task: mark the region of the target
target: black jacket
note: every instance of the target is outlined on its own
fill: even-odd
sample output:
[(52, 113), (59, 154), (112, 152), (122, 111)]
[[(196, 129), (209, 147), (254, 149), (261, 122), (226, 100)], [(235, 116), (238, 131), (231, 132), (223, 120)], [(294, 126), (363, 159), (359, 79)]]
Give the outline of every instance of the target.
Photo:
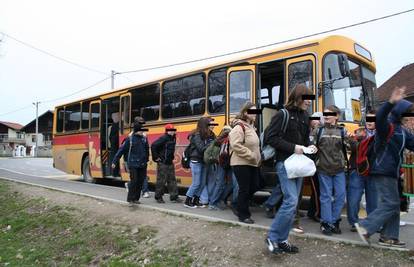
[(202, 163), (203, 161), (204, 156), (204, 152), (212, 141), (214, 141), (215, 137), (213, 136), (205, 140), (202, 139), (199, 133), (196, 133), (189, 136), (191, 146), (190, 153), (190, 160)]
[(308, 146), (309, 144), (310, 127), (309, 126), (309, 116), (307, 112), (295, 107), (291, 108), (288, 108), (289, 114), (289, 120), (286, 132), (283, 135), (282, 128), (283, 115), (282, 111), (277, 112), (270, 122), (268, 132), (266, 139), (267, 144), (271, 145), (276, 151), (276, 161), (283, 161), (293, 154), (295, 149), (295, 145), (299, 145)]
[(176, 139), (175, 136), (167, 135), (169, 134), (164, 134), (155, 141), (153, 143), (151, 146), (152, 160), (155, 162), (157, 162), (157, 159), (161, 159), (158, 162), (164, 163), (165, 164), (170, 165), (173, 163), (175, 150), (176, 143)]

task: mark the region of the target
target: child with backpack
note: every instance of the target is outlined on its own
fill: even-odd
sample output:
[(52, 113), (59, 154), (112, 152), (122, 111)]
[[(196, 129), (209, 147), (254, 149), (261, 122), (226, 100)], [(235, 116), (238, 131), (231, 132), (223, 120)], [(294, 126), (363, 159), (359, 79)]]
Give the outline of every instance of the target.
[(355, 143), (351, 144), (350, 171), (348, 182), (347, 195), (347, 218), (352, 232), (356, 232), (355, 223), (359, 222), (358, 214), (360, 209), (360, 204), (363, 193), (365, 193), (366, 209), (367, 214), (369, 214), (377, 207), (377, 194), (373, 179), (368, 176), (364, 176), (360, 175), (361, 168), (358, 168), (358, 164), (361, 160), (359, 159), (367, 152), (361, 151), (362, 147), (360, 145), (362, 141), (375, 135), (375, 111), (373, 109), (367, 113), (365, 127), (361, 129), (356, 130)]
[(320, 228), (322, 233), (326, 235), (341, 234), (340, 224), (341, 218), (341, 212), (345, 203), (346, 187), (346, 182), (345, 173), (347, 165), (346, 143), (350, 142), (346, 135), (345, 129), (337, 124), (341, 114), (340, 108), (332, 105), (325, 108), (324, 113), (324, 126), (318, 128), (315, 139), (318, 152), (316, 163), (320, 187), (321, 219), (321, 223)]
[(405, 243), (399, 240), (400, 214), (400, 200), (398, 188), (403, 152), (404, 148), (414, 151), (414, 136), (401, 126), (401, 119), (406, 112), (414, 113), (414, 107), (412, 103), (403, 99), (405, 96), (405, 87), (394, 90), (388, 102), (383, 104), (376, 114), (376, 132), (374, 140), (373, 150), (368, 155), (370, 166), (368, 171), (374, 182), (378, 193), (378, 204), (376, 209), (368, 215), (366, 219), (355, 225), (360, 238), (367, 244), (369, 244), (369, 237), (378, 231), (381, 231), (381, 236), (379, 240), (379, 245), (395, 247), (405, 247)]
[(214, 142), (210, 144), (209, 148), (206, 149), (204, 156), (205, 162), (214, 166), (215, 170), (215, 182), (214, 189), (209, 202), (209, 209), (214, 210), (223, 209), (224, 207), (221, 202), (222, 196), (225, 190), (226, 184), (226, 178), (231, 174), (231, 170), (228, 162), (225, 162), (225, 159), (223, 159), (224, 153), (228, 154), (228, 151), (224, 151), (228, 148), (228, 136), (231, 130), (231, 126), (224, 126), (224, 127)]

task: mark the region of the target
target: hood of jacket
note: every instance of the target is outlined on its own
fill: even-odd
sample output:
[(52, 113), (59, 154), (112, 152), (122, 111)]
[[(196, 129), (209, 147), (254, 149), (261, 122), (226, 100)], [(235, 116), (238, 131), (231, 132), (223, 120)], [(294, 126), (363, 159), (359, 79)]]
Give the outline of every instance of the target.
[(396, 103), (391, 112), (389, 116), (388, 121), (392, 123), (400, 123), (402, 114), (406, 112), (412, 105), (412, 103), (404, 99)]

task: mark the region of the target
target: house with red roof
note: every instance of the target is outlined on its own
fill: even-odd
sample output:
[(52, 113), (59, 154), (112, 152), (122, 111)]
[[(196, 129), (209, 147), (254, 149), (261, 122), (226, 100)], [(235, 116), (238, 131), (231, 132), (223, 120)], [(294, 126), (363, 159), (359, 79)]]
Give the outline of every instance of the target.
[(376, 94), (379, 105), (387, 101), (391, 95), (392, 92), (395, 87), (406, 86), (406, 95), (407, 95), (406, 99), (414, 103), (414, 63), (412, 63), (403, 67), (390, 78), (376, 90)]

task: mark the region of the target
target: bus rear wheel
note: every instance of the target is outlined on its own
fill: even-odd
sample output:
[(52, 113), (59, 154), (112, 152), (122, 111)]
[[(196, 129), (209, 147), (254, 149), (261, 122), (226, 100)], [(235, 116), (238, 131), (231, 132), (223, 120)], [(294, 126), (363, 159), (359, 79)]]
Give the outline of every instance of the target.
[(90, 169), (89, 159), (90, 158), (86, 157), (83, 162), (82, 167), (83, 180), (86, 182), (91, 183), (96, 183), (96, 179), (93, 178), (91, 174)]

